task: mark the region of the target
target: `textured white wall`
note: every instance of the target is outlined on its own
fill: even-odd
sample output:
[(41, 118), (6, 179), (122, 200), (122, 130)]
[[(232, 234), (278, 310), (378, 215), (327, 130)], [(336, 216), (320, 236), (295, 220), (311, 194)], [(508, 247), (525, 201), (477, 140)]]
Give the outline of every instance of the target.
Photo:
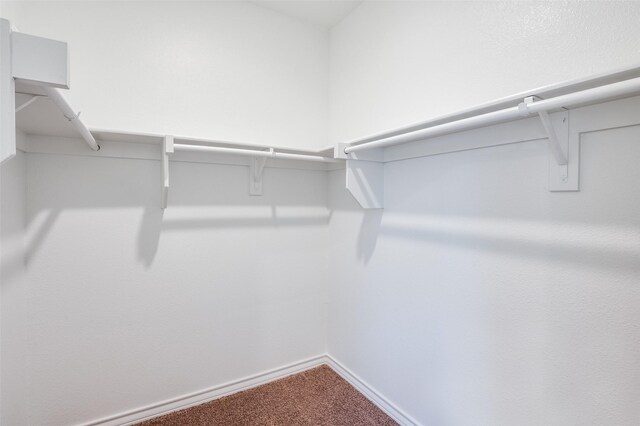
[[(23, 373), (26, 365), (24, 337), (21, 333), (22, 325), (28, 320), (25, 316), (25, 305), (29, 302), (24, 296), (26, 280), (25, 255), (24, 247), (26, 200), (26, 157), (19, 150), (13, 159), (0, 165), (0, 334), (1, 338), (0, 353), (0, 419), (0, 424), (12, 424), (5, 421), (5, 413), (12, 412), (18, 419), (27, 416), (23, 406), (7, 407), (3, 403), (7, 397), (12, 401), (19, 401), (27, 395)], [(17, 138), (25, 136), (18, 132)]]
[(633, 64), (640, 63), (640, 2), (517, 2), (509, 1), (487, 2), (455, 2), (377, 1), (363, 3), (331, 31), (331, 64), (330, 139), (332, 143), (341, 142), (420, 121), (533, 88)]
[(318, 26), (305, 23), (248, 2), (235, 1), (205, 2), (154, 1), (130, 2), (79, 2), (75, 1), (23, 2), (3, 2), (2, 15), (24, 32), (66, 41), (70, 45), (72, 90), (67, 93), (70, 104), (82, 111), (83, 121), (90, 127), (148, 132), (319, 149), (327, 145), (328, 109), (328, 32)]
[(248, 167), (187, 163), (171, 163), (171, 204), (164, 214), (160, 208), (158, 161), (109, 159), (27, 154), (27, 278), (18, 292), (3, 287), (3, 311), (2, 322), (12, 329), (4, 334), (3, 348), (22, 355), (21, 363), (3, 356), (12, 374), (3, 374), (3, 425), (77, 424), (187, 394), (325, 353), (327, 211), (326, 172), (267, 168), (264, 173), (264, 197), (247, 196)]
[[(343, 190), (344, 172), (332, 172), (329, 201), (323, 172), (266, 169), (264, 197), (246, 197), (247, 168), (201, 164), (172, 163), (171, 207), (160, 215), (157, 162), (37, 155), (26, 155), (27, 281), (10, 293), (2, 280), (2, 424), (64, 424), (90, 420), (166, 399), (325, 352), (328, 319), (328, 352), (423, 424), (560, 424), (637, 424), (639, 375), (639, 201), (637, 191), (640, 130), (635, 127), (590, 135), (583, 142), (583, 192), (553, 195), (545, 190), (546, 150), (536, 142), (387, 164), (385, 212), (362, 212)], [(143, 3), (46, 6), (27, 3), (2, 9), (22, 30), (71, 42), (74, 89), (69, 96), (91, 125), (305, 146), (321, 146), (326, 122), (326, 35), (245, 3), (200, 3), (198, 17), (175, 4)], [(334, 141), (420, 120), (538, 85), (638, 61), (637, 5), (629, 4), (527, 3), (453, 4), (378, 2), (363, 5), (332, 33), (332, 109)], [(2, 191), (2, 206), (21, 199), (20, 192)], [(198, 47), (201, 33), (216, 46)], [(181, 93), (194, 91), (197, 101), (189, 102)], [(180, 53), (186, 57), (177, 65), (169, 60)], [(329, 317), (323, 309), (329, 285)], [(227, 68), (229, 58), (244, 66)], [(140, 28), (141, 17), (149, 18), (148, 27)]]
[[(637, 193), (640, 128), (635, 127), (585, 135), (582, 145), (581, 193), (551, 193), (546, 190), (547, 150), (541, 141), (390, 163), (385, 166), (385, 212), (363, 212), (343, 189), (344, 178), (341, 172), (331, 173), (331, 245), (333, 278), (329, 280), (328, 352), (423, 425), (637, 425), (640, 414), (636, 402), (639, 395), (640, 301), (640, 197)], [(331, 32), (331, 140), (342, 141), (422, 120), (535, 87), (640, 61), (640, 3), (568, 2), (366, 2)]]
[(331, 213), (330, 238), (333, 276), (329, 281), (328, 352), (423, 425), (637, 425), (640, 414), (637, 400), (640, 395), (640, 309), (640, 197), (636, 184), (640, 179), (640, 125), (582, 136), (582, 191), (577, 193), (551, 193), (546, 189), (548, 152), (544, 142), (532, 142), (389, 163), (385, 167), (385, 210), (363, 212), (344, 190), (343, 172), (331, 173)]
[[(3, 177), (25, 162), (28, 190), (3, 179), (2, 198), (2, 254), (2, 285), (2, 425), (74, 424), (138, 408), (325, 353), (325, 260), (328, 213), (326, 206), (326, 172), (266, 169), (264, 197), (247, 196), (248, 168), (203, 164), (171, 163), (171, 206), (163, 215), (159, 207), (158, 162), (29, 155), (2, 167)], [(326, 146), (328, 107), (328, 31), (244, 2), (115, 2), (2, 2), (2, 14), (22, 31), (69, 42), (71, 53), (72, 89), (66, 96), (89, 126), (313, 148)], [(25, 248), (13, 243), (25, 233), (17, 225), (26, 226), (28, 269), (20, 270), (9, 250)], [(11, 271), (26, 272), (22, 281), (8, 275)], [(26, 199), (27, 211), (16, 207)]]

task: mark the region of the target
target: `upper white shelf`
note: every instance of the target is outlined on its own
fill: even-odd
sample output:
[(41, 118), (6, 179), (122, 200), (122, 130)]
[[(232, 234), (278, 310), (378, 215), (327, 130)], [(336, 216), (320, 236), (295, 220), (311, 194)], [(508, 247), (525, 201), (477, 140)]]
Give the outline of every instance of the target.
[[(536, 140), (548, 141), (549, 155), (548, 190), (553, 191), (579, 191), (580, 139), (582, 133), (640, 124), (637, 102), (620, 103), (627, 100), (640, 100), (640, 66), (629, 68), (534, 89), (461, 111), (344, 143), (337, 144), (334, 156), (346, 159), (346, 177), (347, 187), (363, 208), (384, 208), (384, 170), (383, 163), (387, 162)], [(589, 108), (608, 104), (607, 109), (599, 108), (597, 114), (590, 115)]]
[[(16, 127), (27, 135), (48, 136), (67, 138), (78, 138), (79, 134), (74, 125), (69, 121), (49, 98), (42, 88), (34, 85), (16, 82), (16, 105), (21, 105), (37, 96), (36, 100), (16, 113)], [(227, 141), (181, 136), (174, 136), (174, 143), (201, 146), (211, 146), (237, 149), (242, 150), (266, 150), (273, 149), (280, 153), (328, 157), (333, 157), (333, 147), (328, 147), (321, 149), (302, 149), (270, 145)], [(89, 129), (97, 142), (107, 142), (146, 144), (153, 144), (160, 147), (166, 135), (159, 134), (125, 131), (121, 130)]]
[[(397, 128), (348, 141), (339, 145), (343, 147), (358, 145), (373, 141), (410, 133), (444, 124), (456, 122), (465, 119), (510, 108), (519, 105), (525, 98), (534, 97), (544, 100), (587, 90), (640, 77), (640, 65), (635, 65), (585, 77), (565, 81), (540, 87), (498, 99), (459, 111), (447, 114)], [(572, 106), (574, 108), (602, 102), (602, 100), (586, 100)], [(638, 93), (629, 92), (616, 96), (611, 96), (606, 100), (613, 100), (631, 96)], [(558, 107), (556, 111), (563, 109)]]
[[(640, 94), (640, 65), (546, 86), (516, 94), (460, 111), (357, 139), (331, 147), (316, 150), (159, 134), (97, 129), (89, 131), (55, 88), (68, 88), (67, 48), (65, 43), (11, 32), (8, 21), (0, 19), (0, 117), (3, 125), (0, 129), (0, 159), (10, 158), (15, 152), (15, 127), (30, 136), (27, 151), (36, 152), (161, 160), (163, 175), (163, 207), (168, 200), (168, 160), (250, 165), (250, 194), (261, 194), (261, 176), (266, 162), (275, 167), (302, 167), (323, 170), (333, 168), (332, 164), (346, 160), (347, 187), (364, 208), (383, 208), (384, 162), (540, 139), (547, 140), (549, 145), (549, 191), (578, 191), (580, 134), (595, 129), (583, 119), (580, 125), (570, 127), (568, 109), (580, 110), (584, 107), (605, 102), (614, 102)], [(595, 121), (602, 121), (605, 114), (609, 120), (607, 126), (634, 125), (640, 121), (637, 112), (631, 117), (623, 111), (616, 115), (600, 112)], [(93, 151), (77, 143), (78, 135), (82, 137)], [(34, 53), (42, 50), (50, 53), (51, 59)], [(464, 137), (464, 131), (474, 130), (474, 137)], [(454, 133), (460, 136), (454, 139), (447, 137)]]

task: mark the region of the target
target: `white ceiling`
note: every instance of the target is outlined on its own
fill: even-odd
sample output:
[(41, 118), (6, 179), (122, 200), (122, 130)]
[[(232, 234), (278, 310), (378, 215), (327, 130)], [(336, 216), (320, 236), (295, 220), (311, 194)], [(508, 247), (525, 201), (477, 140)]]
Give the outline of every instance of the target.
[(278, 1), (264, 0), (256, 0), (251, 2), (260, 5), (295, 18), (327, 27), (331, 27), (338, 23), (343, 19), (356, 7), (364, 0), (282, 0)]

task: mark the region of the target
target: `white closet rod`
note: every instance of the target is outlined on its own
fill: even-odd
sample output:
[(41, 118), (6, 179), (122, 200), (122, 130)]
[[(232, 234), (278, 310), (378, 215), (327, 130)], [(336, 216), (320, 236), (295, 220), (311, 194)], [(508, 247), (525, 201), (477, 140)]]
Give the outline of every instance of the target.
[(61, 109), (65, 118), (71, 122), (78, 131), (82, 137), (92, 150), (96, 151), (100, 150), (100, 147), (95, 140), (93, 136), (79, 118), (79, 113), (76, 114), (57, 89), (51, 87), (43, 86), (42, 87), (48, 98)]
[(331, 163), (341, 162), (340, 161), (332, 158), (310, 155), (285, 153), (275, 152), (272, 148), (268, 151), (262, 151), (246, 149), (197, 145), (182, 144), (176, 143), (174, 145), (174, 149), (178, 150), (202, 152), (211, 152), (246, 156), (257, 157), (264, 157), (276, 159), (281, 159), (298, 160)]
[(595, 102), (632, 94), (640, 91), (640, 77), (615, 83), (534, 102), (528, 103), (522, 102), (517, 106), (483, 114), (398, 135), (379, 139), (345, 148), (344, 152), (348, 154), (369, 149), (387, 147), (404, 143), (421, 140), (450, 133), (477, 128), (499, 123), (523, 118), (533, 114)]

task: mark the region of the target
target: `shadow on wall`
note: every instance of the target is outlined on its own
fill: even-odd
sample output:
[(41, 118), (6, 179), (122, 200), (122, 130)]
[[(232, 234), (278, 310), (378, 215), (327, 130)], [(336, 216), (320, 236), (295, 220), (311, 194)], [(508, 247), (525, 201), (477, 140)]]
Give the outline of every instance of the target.
[(189, 217), (165, 218), (165, 211), (154, 208), (145, 208), (142, 216), (138, 238), (138, 247), (139, 257), (147, 267), (151, 266), (158, 250), (160, 237), (163, 232), (182, 231), (187, 230), (249, 228), (279, 228), (327, 226), (331, 219), (332, 212), (328, 210), (319, 215), (317, 209), (309, 214), (300, 212), (296, 215), (278, 214), (278, 207), (271, 205), (270, 210), (270, 216), (266, 217), (257, 211), (255, 216), (250, 213), (245, 213), (244, 217), (234, 216), (213, 217), (205, 212), (201, 217)]
[[(159, 249), (161, 234), (166, 232), (213, 229), (266, 229), (327, 226), (330, 218), (326, 197), (326, 171), (268, 168), (264, 174), (264, 195), (256, 197), (248, 196), (248, 168), (244, 166), (189, 163), (172, 163), (169, 205), (165, 211), (160, 208), (159, 166), (156, 161), (111, 159), (29, 154), (29, 183), (27, 261), (36, 255), (49, 236), (51, 231), (67, 212), (84, 214), (78, 216), (77, 231), (95, 236), (96, 251), (100, 250), (101, 240), (111, 238), (126, 238), (124, 230), (132, 227), (132, 217), (141, 213), (137, 234), (137, 251), (139, 260), (147, 267), (151, 266)], [(115, 227), (119, 227), (121, 232), (107, 233)], [(238, 240), (250, 245), (250, 237)]]
[(374, 209), (370, 210), (364, 211), (360, 225), (357, 242), (357, 255), (358, 259), (362, 260), (365, 265), (368, 264), (375, 251), (381, 226), (384, 209)]
[(600, 268), (604, 267), (640, 273), (640, 229), (629, 226), (568, 223), (520, 220), (489, 219), (485, 218), (403, 214), (387, 212), (383, 222), (384, 209), (362, 211), (357, 241), (357, 258), (367, 265), (375, 252), (379, 237), (399, 238), (419, 241), (423, 243), (445, 246), (456, 246), (464, 250), (492, 252), (503, 256), (538, 259), (547, 262), (562, 264), (574, 264), (584, 267)]
[(344, 186), (344, 170), (329, 172), (329, 200), (328, 204), (332, 215), (337, 212), (341, 216), (332, 229), (336, 242), (343, 235), (351, 241), (354, 236), (352, 231), (358, 225), (357, 243), (355, 248), (358, 261), (362, 261), (365, 265), (369, 263), (375, 252), (378, 241), (382, 221), (384, 213), (384, 209), (374, 209), (366, 210), (362, 208), (351, 194)]
[(456, 246), (465, 250), (491, 252), (510, 257), (535, 258), (551, 263), (574, 264), (585, 267), (621, 269), (640, 273), (640, 229), (631, 227), (595, 225), (586, 226), (582, 223), (566, 223), (514, 220), (493, 220), (471, 217), (447, 217), (427, 215), (390, 214), (380, 229), (381, 235), (393, 238), (411, 239), (426, 243), (441, 245)]
[(138, 235), (138, 257), (147, 268), (152, 265), (158, 250), (161, 230), (163, 222), (164, 210), (147, 208), (144, 209)]
[[(277, 206), (270, 206), (271, 217), (258, 216), (252, 217), (250, 212), (244, 217), (207, 217), (206, 212), (201, 218), (183, 218), (165, 219), (165, 210), (148, 207), (144, 208), (140, 222), (138, 237), (138, 256), (146, 267), (150, 267), (153, 263), (159, 247), (160, 237), (163, 232), (189, 230), (242, 228), (279, 228), (321, 226), (327, 226), (331, 219), (332, 212), (327, 210), (325, 214), (318, 214), (318, 208), (314, 214), (301, 214), (297, 216), (285, 215), (279, 216)], [(27, 245), (27, 264), (33, 256), (35, 256), (62, 213), (58, 208), (46, 211), (36, 224), (30, 224), (35, 228)], [(377, 228), (379, 225), (379, 219), (377, 224), (371, 224)]]

